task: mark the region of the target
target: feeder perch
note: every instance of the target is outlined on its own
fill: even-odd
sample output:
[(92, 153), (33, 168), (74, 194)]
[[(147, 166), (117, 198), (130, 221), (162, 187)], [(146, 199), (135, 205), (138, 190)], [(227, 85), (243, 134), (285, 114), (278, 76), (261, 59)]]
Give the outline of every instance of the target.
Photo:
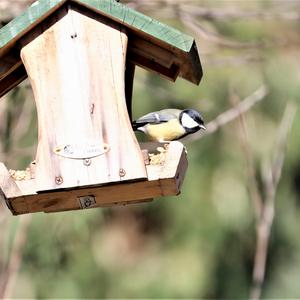
[[(134, 73), (136, 65), (158, 74), (173, 81), (179, 76), (198, 85), (202, 76), (202, 71), (196, 45), (194, 39), (172, 28), (152, 19), (113, 0), (39, 0), (34, 3), (21, 15), (0, 29), (0, 98), (28, 77), (31, 84), (37, 109), (39, 134), (35, 165), (29, 170), (30, 174), (22, 180), (15, 180), (4, 165), (0, 163), (0, 196), (7, 204), (14, 215), (35, 212), (52, 212), (149, 201), (154, 197), (179, 194), (187, 165), (185, 150), (180, 142), (171, 142), (165, 150), (164, 145), (151, 144), (139, 145), (131, 126), (131, 105)], [(162, 160), (155, 163), (155, 157)], [(149, 161), (147, 153), (151, 153)], [(157, 149), (164, 150), (158, 153)]]

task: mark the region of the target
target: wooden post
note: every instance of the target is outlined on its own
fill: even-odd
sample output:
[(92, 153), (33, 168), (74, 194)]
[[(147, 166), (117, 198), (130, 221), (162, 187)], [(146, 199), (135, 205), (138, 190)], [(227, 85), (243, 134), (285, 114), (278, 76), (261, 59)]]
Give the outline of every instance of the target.
[(38, 191), (48, 190), (130, 180), (139, 180), (147, 178), (143, 157), (131, 127), (126, 105), (124, 79), (128, 38), (124, 28), (100, 16), (92, 18), (68, 7), (64, 16), (44, 32), (32, 40), (27, 40), (21, 51), (21, 57), (32, 86), (37, 107), (38, 114), (39, 138), (36, 159), (36, 183)]

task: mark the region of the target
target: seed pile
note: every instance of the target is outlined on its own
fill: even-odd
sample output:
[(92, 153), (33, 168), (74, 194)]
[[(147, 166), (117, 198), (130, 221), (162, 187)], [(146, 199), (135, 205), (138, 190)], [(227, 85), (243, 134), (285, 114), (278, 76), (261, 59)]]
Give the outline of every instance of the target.
[(31, 173), (30, 168), (26, 168), (26, 170), (9, 170), (9, 173), (12, 178), (16, 181), (29, 180), (31, 179)]
[(163, 147), (159, 147), (157, 148), (158, 154), (150, 153), (149, 155), (150, 161), (150, 165), (163, 165), (165, 163), (166, 155), (166, 154), (168, 150), (168, 144), (164, 144), (164, 146)]
[(35, 162), (34, 160), (30, 165), (30, 166), (25, 169), (27, 170), (14, 170), (10, 169), (9, 172), (10, 176), (16, 181), (20, 181), (33, 179), (34, 178)]

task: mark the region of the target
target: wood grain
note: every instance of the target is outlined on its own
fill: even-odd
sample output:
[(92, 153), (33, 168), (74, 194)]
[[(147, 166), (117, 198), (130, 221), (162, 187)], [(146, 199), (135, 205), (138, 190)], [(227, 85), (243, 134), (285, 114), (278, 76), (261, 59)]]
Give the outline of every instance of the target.
[(12, 70), (10, 70), (5, 74), (3, 78), (0, 79), (0, 98), (3, 96), (27, 78), (27, 74), (24, 65), (21, 63), (13, 66)]
[[(142, 155), (131, 127), (126, 105), (124, 79), (128, 38), (123, 29), (100, 16), (96, 20), (86, 16), (69, 7), (67, 13), (40, 35), (30, 41), (26, 41), (26, 45), (21, 49), (21, 57), (27, 71), (32, 86), (37, 107), (39, 127), (39, 140), (36, 159), (36, 178), (37, 190), (41, 191), (99, 184), (128, 180), (141, 180), (147, 178), (146, 172)], [(72, 159), (59, 156), (53, 152), (56, 147), (62, 145), (87, 145), (93, 143), (103, 145), (108, 144), (110, 149), (107, 153), (90, 159), (90, 165), (84, 165), (84, 159)]]
[[(16, 71), (15, 64), (20, 63), (19, 50), (19, 42), (25, 35), (30, 34), (34, 28), (42, 26), (48, 18), (60, 12), (64, 7), (71, 6), (85, 14), (88, 12), (92, 13), (96, 16), (101, 16), (118, 24), (128, 32), (131, 43), (129, 43), (129, 52), (132, 59), (132, 63), (136, 63), (142, 67), (160, 74), (169, 79), (174, 80), (179, 76), (198, 85), (202, 76), (202, 69), (196, 45), (193, 38), (175, 29), (157, 21), (113, 0), (44, 0), (42, 1), (37, 1), (31, 6), (21, 15), (2, 28), (0, 30), (0, 96), (8, 91), (7, 84), (4, 89), (2, 82), (10, 75), (17, 80), (9, 86), (11, 88), (24, 79)], [(5, 58), (9, 52), (9, 59)], [(137, 59), (133, 58), (137, 55)]]
[(7, 169), (3, 163), (0, 163), (0, 186), (2, 191), (6, 198), (12, 198), (19, 197), (23, 195), (22, 191), (21, 191), (13, 179), (11, 178), (9, 173)]
[[(148, 180), (136, 182), (124, 182), (120, 183), (103, 185), (101, 186), (97, 185), (79, 189), (75, 189), (37, 193), (35, 180), (21, 181), (16, 182), (17, 186), (17, 191), (13, 186), (11, 192), (9, 192), (6, 184), (6, 192), (11, 196), (7, 198), (7, 202), (13, 214), (21, 214), (37, 212), (54, 212), (83, 209), (80, 202), (80, 197), (91, 196), (95, 198), (95, 203), (86, 208), (102, 207), (120, 205), (133, 204), (150, 201), (153, 198), (164, 196), (178, 195), (180, 190), (187, 167), (187, 160), (184, 146), (179, 142), (171, 142), (163, 165), (147, 165)], [(157, 143), (151, 144), (141, 144), (141, 149), (147, 149), (151, 154), (157, 147), (162, 145)], [(8, 173), (0, 168), (0, 173), (3, 179), (0, 183), (1, 188), (4, 181), (11, 180)]]
[(188, 36), (177, 30), (160, 22), (142, 14), (114, 0), (68, 0), (41, 0), (34, 3), (20, 16), (14, 19), (0, 30), (0, 48), (3, 48), (13, 42), (18, 37), (31, 29), (35, 25), (40, 22), (56, 10), (67, 2), (72, 2), (88, 8), (104, 15), (124, 26), (138, 31), (163, 41), (183, 51), (188, 52), (190, 51), (194, 41), (192, 37)]

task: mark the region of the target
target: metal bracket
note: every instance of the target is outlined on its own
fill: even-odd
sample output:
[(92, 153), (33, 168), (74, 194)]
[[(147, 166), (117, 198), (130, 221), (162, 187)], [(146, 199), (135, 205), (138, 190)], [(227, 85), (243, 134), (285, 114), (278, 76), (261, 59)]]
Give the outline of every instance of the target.
[(79, 201), (80, 203), (81, 209), (86, 209), (91, 207), (96, 204), (96, 200), (94, 196), (92, 196), (88, 195), (90, 196), (85, 196), (79, 197)]

